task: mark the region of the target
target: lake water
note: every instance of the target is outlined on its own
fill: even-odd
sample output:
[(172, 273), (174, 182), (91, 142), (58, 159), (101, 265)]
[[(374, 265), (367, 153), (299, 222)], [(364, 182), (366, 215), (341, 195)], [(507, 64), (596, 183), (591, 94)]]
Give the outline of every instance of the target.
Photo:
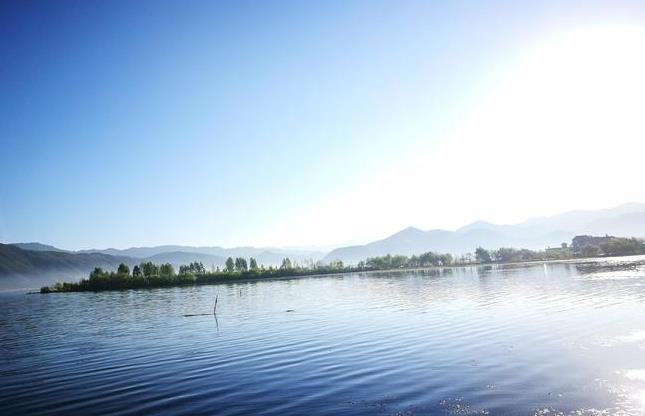
[[(645, 414), (645, 258), (632, 257), (591, 262), (542, 264), (347, 275), (144, 291), (35, 295), (0, 293), (0, 414), (121, 415), (249, 415), (465, 415), (472, 414), (547, 415)], [(219, 295), (217, 319), (212, 315), (214, 296)]]

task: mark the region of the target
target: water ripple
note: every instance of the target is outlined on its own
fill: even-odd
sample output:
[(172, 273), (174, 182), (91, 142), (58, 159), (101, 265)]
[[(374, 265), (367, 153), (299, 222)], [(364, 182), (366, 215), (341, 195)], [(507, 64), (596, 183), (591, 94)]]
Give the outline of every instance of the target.
[[(645, 410), (645, 311), (645, 260), (641, 258), (589, 261), (379, 273), (141, 291), (44, 295), (0, 294), (0, 408), (3, 414), (128, 415), (157, 414), (278, 415), (296, 414), (323, 415), (528, 414), (543, 415), (642, 414)], [(216, 294), (219, 298), (217, 320), (209, 313)]]

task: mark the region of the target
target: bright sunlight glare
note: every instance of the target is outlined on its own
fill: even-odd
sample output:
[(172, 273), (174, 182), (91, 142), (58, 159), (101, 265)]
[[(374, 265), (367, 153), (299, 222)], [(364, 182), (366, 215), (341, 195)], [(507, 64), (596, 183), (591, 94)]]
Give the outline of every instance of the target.
[[(639, 27), (621, 26), (583, 27), (555, 35), (529, 48), (506, 67), (494, 74), (475, 103), (452, 124), (460, 127), (450, 132), (441, 150), (427, 151), (431, 139), (420, 133), (418, 151), (408, 158), (383, 169), (379, 177), (366, 177), (341, 197), (311, 209), (282, 230), (282, 236), (291, 241), (307, 241), (307, 236), (318, 235), (322, 241), (332, 243), (339, 229), (351, 229), (353, 234), (377, 239), (411, 224), (428, 229), (448, 224), (463, 225), (465, 218), (502, 222), (519, 221), (527, 217), (583, 206), (597, 208), (634, 199), (636, 181), (642, 174), (639, 162), (643, 150), (645, 102), (645, 31)], [(397, 198), (383, 198), (383, 190), (396, 190)], [(399, 195), (415, 195), (407, 203)], [(315, 218), (334, 218), (333, 224)], [(310, 224), (318, 224), (320, 229), (312, 230)], [(614, 180), (619, 172), (623, 180)]]

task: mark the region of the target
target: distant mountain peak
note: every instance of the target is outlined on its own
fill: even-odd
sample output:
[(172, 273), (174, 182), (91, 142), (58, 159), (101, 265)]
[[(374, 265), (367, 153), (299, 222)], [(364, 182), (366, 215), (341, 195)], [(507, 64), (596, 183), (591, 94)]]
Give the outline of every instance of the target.
[(486, 221), (480, 220), (473, 222), (457, 229), (456, 232), (467, 232), (472, 230), (481, 229), (488, 230), (493, 229), (498, 227), (500, 226)]
[(397, 233), (424, 233), (424, 231), (416, 227), (412, 226), (409, 226), (405, 228)]
[(67, 252), (67, 250), (60, 249), (56, 247), (49, 245), (36, 242), (26, 242), (22, 243), (12, 243), (11, 245), (19, 248), (24, 250), (39, 251)]
[(389, 237), (387, 238), (396, 238), (409, 237), (413, 237), (421, 235), (424, 235), (426, 232), (418, 228), (412, 226), (408, 226), (402, 230), (393, 234)]

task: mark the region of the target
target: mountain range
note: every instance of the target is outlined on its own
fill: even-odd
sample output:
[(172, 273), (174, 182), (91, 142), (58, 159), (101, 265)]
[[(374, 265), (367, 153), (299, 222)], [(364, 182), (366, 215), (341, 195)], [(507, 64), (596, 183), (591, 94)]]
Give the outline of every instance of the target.
[(279, 265), (285, 256), (298, 262), (341, 260), (347, 264), (354, 264), (369, 257), (391, 254), (411, 255), (431, 251), (458, 255), (474, 251), (477, 246), (493, 249), (505, 246), (519, 248), (540, 249), (570, 241), (574, 236), (583, 234), (598, 235), (608, 234), (625, 237), (645, 237), (645, 204), (630, 203), (609, 209), (572, 211), (552, 216), (535, 218), (514, 225), (500, 225), (482, 221), (472, 223), (455, 230), (423, 230), (413, 227), (406, 228), (386, 238), (365, 244), (338, 248), (326, 254), (318, 251), (273, 248), (240, 247), (232, 248), (171, 245), (122, 249), (113, 248), (72, 251), (36, 242), (28, 243), (0, 244), (0, 289), (23, 288), (32, 288), (62, 280), (74, 280), (84, 276), (96, 266), (113, 271), (121, 262), (131, 266), (146, 261), (158, 263), (172, 263), (175, 267), (195, 261), (201, 262), (208, 268), (222, 266), (227, 257), (255, 257), (260, 265)]
[(453, 231), (436, 229), (432, 230), (425, 230), (409, 227), (384, 239), (361, 245), (338, 248), (325, 255), (323, 261), (341, 260), (346, 263), (356, 263), (369, 257), (391, 254), (411, 255), (429, 251), (457, 254), (472, 252), (479, 246), (491, 249), (502, 247), (510, 247), (534, 249), (557, 246), (563, 242), (570, 242), (574, 236), (583, 234), (598, 235), (609, 235), (628, 237), (645, 237), (645, 204), (637, 203), (629, 203), (614, 208), (598, 210), (586, 210), (572, 211), (552, 216), (535, 218), (513, 225), (498, 225), (482, 221), (478, 221)]
[(321, 252), (304, 250), (272, 248), (239, 247), (233, 248), (203, 247), (172, 245), (149, 247), (136, 247), (125, 249), (95, 249), (74, 251), (61, 249), (53, 246), (35, 242), (24, 243), (0, 244), (0, 290), (18, 288), (32, 288), (64, 280), (77, 280), (85, 276), (95, 267), (101, 267), (107, 270), (114, 270), (123, 262), (131, 267), (142, 262), (151, 261), (156, 264), (167, 263), (173, 264), (175, 268), (195, 261), (203, 263), (207, 269), (224, 266), (227, 257), (253, 257), (263, 266), (278, 266), (286, 256), (299, 263), (318, 260), (325, 255)]
[(79, 254), (66, 252), (60, 249), (52, 250), (45, 250), (42, 244), (30, 243), (26, 247), (37, 248), (34, 250), (24, 249), (24, 244), (13, 245), (9, 244), (0, 244), (0, 289), (33, 288), (43, 285), (48, 285), (58, 281), (66, 281), (78, 279), (87, 275), (87, 273), (95, 267), (100, 267), (110, 270), (115, 269), (121, 263), (131, 263), (134, 259), (127, 257), (115, 256), (99, 253), (87, 253)]

